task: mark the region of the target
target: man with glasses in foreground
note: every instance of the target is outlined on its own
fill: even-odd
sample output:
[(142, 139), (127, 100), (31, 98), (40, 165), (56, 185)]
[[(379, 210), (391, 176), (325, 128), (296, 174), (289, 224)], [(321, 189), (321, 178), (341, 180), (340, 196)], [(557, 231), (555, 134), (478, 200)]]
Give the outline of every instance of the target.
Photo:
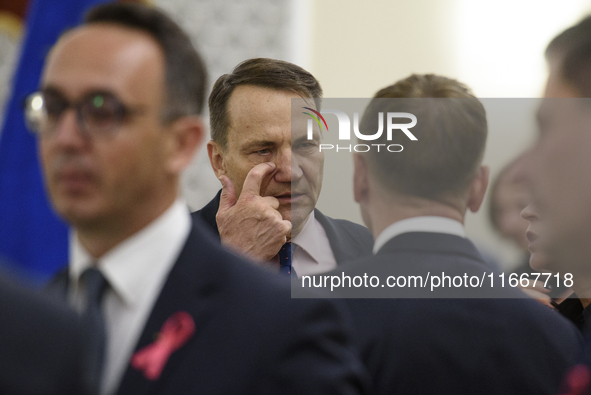
[(99, 366), (96, 373), (102, 377), (101, 394), (231, 394), (277, 394), (356, 393), (364, 386), (339, 313), (330, 303), (319, 301), (290, 304), (289, 284), (222, 249), (200, 223), (192, 223), (187, 206), (179, 197), (179, 178), (203, 138), (203, 124), (200, 116), (204, 98), (205, 68), (187, 36), (173, 21), (156, 9), (136, 4), (117, 3), (98, 7), (88, 14), (86, 24), (63, 35), (47, 57), (40, 90), (27, 100), (27, 123), (38, 132), (45, 182), (55, 209), (72, 227), (69, 268), (55, 278), (49, 288), (60, 292), (100, 330), (98, 353), (104, 353), (104, 370)]

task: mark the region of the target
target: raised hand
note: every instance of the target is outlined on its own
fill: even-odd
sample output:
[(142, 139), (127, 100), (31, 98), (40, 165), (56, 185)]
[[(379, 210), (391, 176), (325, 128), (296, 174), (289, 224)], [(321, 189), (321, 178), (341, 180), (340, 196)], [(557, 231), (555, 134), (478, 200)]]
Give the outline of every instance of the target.
[(240, 195), (237, 199), (234, 185), (227, 176), (221, 176), (222, 188), (220, 203), (216, 219), (222, 243), (233, 250), (256, 261), (267, 262), (275, 256), (286, 241), (291, 232), (291, 223), (283, 219), (279, 211), (279, 201), (274, 197), (270, 196), (262, 197), (260, 190), (264, 177), (275, 170), (275, 164), (271, 162), (266, 162), (257, 165), (251, 169), (246, 178)]

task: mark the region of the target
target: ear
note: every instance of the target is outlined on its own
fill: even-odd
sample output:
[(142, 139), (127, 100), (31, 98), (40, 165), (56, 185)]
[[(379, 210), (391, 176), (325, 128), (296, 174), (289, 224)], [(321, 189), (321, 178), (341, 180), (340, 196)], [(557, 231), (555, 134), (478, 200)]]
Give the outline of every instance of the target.
[(169, 161), (169, 167), (170, 171), (176, 174), (180, 174), (191, 162), (203, 139), (204, 133), (204, 125), (201, 117), (197, 116), (185, 116), (173, 122), (173, 123), (167, 132), (171, 134), (171, 148), (172, 154)]
[(207, 144), (207, 150), (211, 166), (215, 174), (218, 179), (223, 175), (227, 175), (225, 168), (224, 154), (224, 150), (216, 141), (210, 140)]
[(367, 200), (369, 195), (369, 172), (367, 166), (366, 160), (362, 155), (358, 154), (353, 154), (354, 166), (354, 197), (356, 202), (360, 203)]
[(473, 212), (477, 212), (481, 205), (484, 199), (485, 194), (488, 186), (489, 178), (489, 172), (490, 170), (488, 166), (480, 166), (478, 170), (477, 174), (471, 185), (469, 194), (467, 207)]

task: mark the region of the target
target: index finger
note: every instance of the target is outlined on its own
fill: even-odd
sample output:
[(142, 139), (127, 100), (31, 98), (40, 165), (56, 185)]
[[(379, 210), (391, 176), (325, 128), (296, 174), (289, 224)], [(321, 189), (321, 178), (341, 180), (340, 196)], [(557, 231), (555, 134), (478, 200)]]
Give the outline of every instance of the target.
[(264, 162), (253, 167), (248, 173), (244, 182), (242, 190), (241, 195), (245, 193), (251, 195), (260, 195), (260, 190), (263, 178), (268, 174), (275, 170), (276, 166), (273, 162)]

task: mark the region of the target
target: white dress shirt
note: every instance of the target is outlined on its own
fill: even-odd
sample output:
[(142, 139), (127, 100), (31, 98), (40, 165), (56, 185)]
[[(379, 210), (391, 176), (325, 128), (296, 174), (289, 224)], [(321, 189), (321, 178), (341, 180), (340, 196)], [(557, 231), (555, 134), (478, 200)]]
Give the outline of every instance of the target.
[(337, 263), (328, 238), (326, 232), (322, 226), (315, 218), (314, 211), (312, 211), (303, 227), (301, 232), (290, 241), (298, 246), (293, 250), (292, 265), (298, 276), (307, 275), (312, 275), (327, 272), (337, 267)]
[(374, 255), (391, 239), (401, 234), (411, 232), (421, 232), (442, 233), (455, 235), (466, 238), (465, 228), (462, 223), (456, 220), (449, 218), (437, 216), (419, 216), (398, 221), (392, 224), (382, 231), (375, 240), (373, 248)]
[(78, 280), (83, 272), (95, 262), (109, 285), (103, 298), (102, 306), (106, 321), (107, 347), (101, 389), (101, 395), (113, 394), (117, 389), (154, 304), (163, 286), (187, 239), (191, 226), (191, 219), (189, 209), (183, 201), (177, 200), (167, 211), (139, 232), (118, 245), (98, 260), (93, 259), (80, 243), (74, 231), (70, 238), (70, 254), (71, 260), (69, 268), (70, 284), (70, 300), (75, 307), (80, 310), (84, 308), (86, 302), (84, 298), (85, 292)]

